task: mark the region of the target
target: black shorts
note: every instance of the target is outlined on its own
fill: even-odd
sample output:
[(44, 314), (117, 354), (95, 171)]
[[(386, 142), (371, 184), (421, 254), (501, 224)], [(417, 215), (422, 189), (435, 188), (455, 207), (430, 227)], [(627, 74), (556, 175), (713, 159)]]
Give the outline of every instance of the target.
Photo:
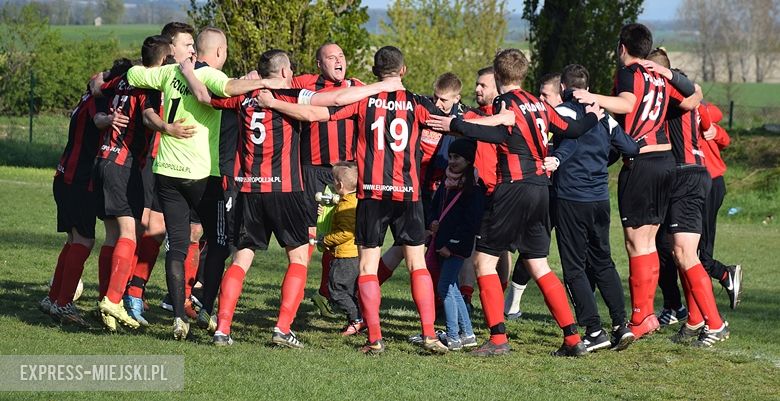
[(297, 247), (308, 243), (308, 229), (305, 219), (305, 207), (303, 199), (303, 192), (273, 192), (269, 193), (239, 193), (237, 199), (235, 242), (237, 249), (267, 250), (272, 232), (281, 247)]
[(647, 225), (657, 225), (663, 223), (668, 209), (672, 186), (674, 182), (676, 163), (671, 151), (664, 151), (641, 154), (633, 158), (625, 160), (618, 179), (618, 203), (622, 226), (635, 228)]
[(532, 259), (543, 258), (549, 255), (551, 225), (549, 211), (549, 191), (548, 186), (519, 182), (498, 184), (488, 202), (482, 221), (475, 249), (477, 251), (496, 256), (506, 251), (519, 251), (519, 259)]
[(137, 219), (141, 218), (144, 206), (144, 189), (140, 169), (133, 167), (124, 167), (105, 159), (98, 159), (95, 168), (95, 192), (97, 196), (97, 216), (102, 220), (109, 217), (129, 216)]
[(304, 199), (306, 210), (306, 221), (307, 227), (316, 227), (317, 223), (317, 215), (318, 205), (315, 199), (315, 193), (324, 191), (326, 186), (333, 183), (332, 167), (327, 166), (303, 165), (302, 170), (304, 189)]
[(149, 209), (155, 212), (162, 213), (162, 209), (157, 198), (156, 189), (156, 182), (152, 167), (154, 159), (150, 157), (148, 157), (145, 165), (141, 172), (144, 191), (144, 208)]
[(710, 175), (703, 166), (686, 166), (677, 168), (675, 181), (672, 189), (669, 208), (664, 225), (668, 233), (694, 233), (701, 234), (705, 200), (709, 193), (712, 183)]
[(422, 201), (402, 201), (367, 199), (359, 199), (356, 212), (356, 235), (355, 244), (369, 248), (379, 247), (383, 245), (384, 239), (389, 225), (394, 238), (394, 245), (405, 245), (416, 246), (425, 244), (425, 227)]
[(53, 187), (53, 193), (57, 208), (57, 231), (69, 233), (75, 228), (78, 233), (85, 238), (94, 239), (95, 235), (96, 213), (96, 197), (94, 192), (89, 190), (85, 187), (81, 187), (64, 183), (62, 175), (54, 178)]

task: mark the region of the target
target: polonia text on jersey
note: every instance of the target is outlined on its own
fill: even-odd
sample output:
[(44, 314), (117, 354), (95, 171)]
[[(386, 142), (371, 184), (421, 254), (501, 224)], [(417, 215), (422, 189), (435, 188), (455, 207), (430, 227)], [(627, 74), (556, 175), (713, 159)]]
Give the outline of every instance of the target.
[(171, 86), (179, 92), (181, 96), (186, 96), (190, 95), (190, 92), (185, 82), (183, 82), (177, 78), (174, 78), (171, 82)]
[(525, 102), (518, 105), (519, 109), (523, 114), (527, 114), (527, 112), (547, 111), (546, 106), (545, 108), (544, 102), (539, 101), (530, 103)]
[(373, 98), (369, 98), (368, 103), (368, 107), (373, 107), (382, 108), (388, 110), (413, 110), (413, 106), (411, 101), (390, 101), (383, 99)]
[(645, 72), (646, 73), (642, 73), (645, 80), (646, 81), (658, 87), (664, 87), (665, 85), (665, 81), (663, 78), (659, 77), (654, 77), (649, 74)]
[(370, 191), (395, 192), (414, 192), (413, 186), (397, 186), (378, 184), (363, 184), (363, 190)]

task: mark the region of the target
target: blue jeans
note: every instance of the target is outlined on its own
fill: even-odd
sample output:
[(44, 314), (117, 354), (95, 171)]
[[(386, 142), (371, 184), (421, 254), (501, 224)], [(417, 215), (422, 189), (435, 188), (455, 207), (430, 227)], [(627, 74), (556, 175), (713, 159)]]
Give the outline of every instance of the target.
[(460, 339), (459, 333), (463, 333), (464, 336), (470, 336), (474, 334), (466, 305), (459, 288), (458, 278), (464, 259), (455, 256), (444, 259), (440, 259), (441, 271), (438, 286), (439, 295), (444, 297), (443, 301), (446, 318), (446, 326), (448, 338), (455, 339)]

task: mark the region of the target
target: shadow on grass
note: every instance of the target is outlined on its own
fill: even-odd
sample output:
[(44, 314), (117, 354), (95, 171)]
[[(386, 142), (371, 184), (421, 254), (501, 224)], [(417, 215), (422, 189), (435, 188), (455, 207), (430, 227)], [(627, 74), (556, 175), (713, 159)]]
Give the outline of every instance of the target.
[(55, 168), (64, 147), (64, 145), (48, 144), (4, 139), (0, 141), (0, 165), (4, 165), (20, 167)]
[(41, 233), (31, 233), (28, 231), (9, 231), (10, 227), (6, 227), (0, 231), (0, 242), (6, 246), (13, 246), (15, 244), (26, 249), (31, 248), (46, 252), (53, 251), (59, 252), (63, 245), (65, 240), (65, 234), (54, 232), (56, 222), (52, 222), (52, 233), (43, 234)]

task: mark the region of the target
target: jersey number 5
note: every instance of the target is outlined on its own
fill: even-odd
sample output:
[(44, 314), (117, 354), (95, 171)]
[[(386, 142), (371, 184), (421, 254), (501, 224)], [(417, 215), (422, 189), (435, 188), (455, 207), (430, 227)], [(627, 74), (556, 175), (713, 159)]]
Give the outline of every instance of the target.
[[(396, 152), (400, 152), (404, 150), (408, 144), (409, 134), (409, 128), (405, 119), (395, 118), (390, 123), (389, 127), (390, 135), (393, 140), (390, 144), (390, 149)], [(377, 140), (376, 144), (377, 150), (383, 151), (385, 147), (385, 116), (380, 116), (370, 127), (372, 131), (376, 131), (376, 135)]]
[(255, 144), (262, 144), (266, 136), (266, 131), (265, 127), (262, 122), (262, 121), (265, 116), (265, 112), (254, 112), (252, 115), (252, 119), (250, 124), (250, 128), (252, 131), (252, 135), (250, 135), (251, 141)]

